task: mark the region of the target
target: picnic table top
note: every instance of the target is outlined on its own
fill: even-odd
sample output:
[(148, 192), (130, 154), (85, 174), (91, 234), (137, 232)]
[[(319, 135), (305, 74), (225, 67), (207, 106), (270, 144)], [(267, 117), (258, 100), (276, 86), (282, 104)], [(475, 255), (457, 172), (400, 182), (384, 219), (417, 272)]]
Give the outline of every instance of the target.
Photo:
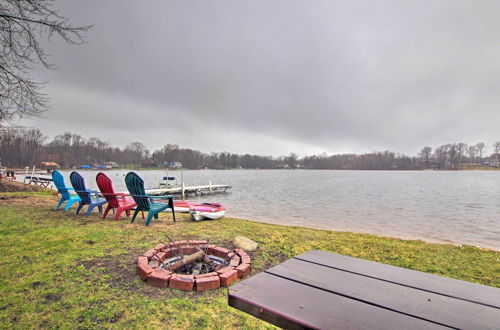
[(365, 260), (313, 249), (231, 287), (229, 291), (229, 305), (278, 326), (289, 329), (298, 328), (343, 329), (442, 329), (447, 328), (470, 329), (500, 329), (500, 289)]

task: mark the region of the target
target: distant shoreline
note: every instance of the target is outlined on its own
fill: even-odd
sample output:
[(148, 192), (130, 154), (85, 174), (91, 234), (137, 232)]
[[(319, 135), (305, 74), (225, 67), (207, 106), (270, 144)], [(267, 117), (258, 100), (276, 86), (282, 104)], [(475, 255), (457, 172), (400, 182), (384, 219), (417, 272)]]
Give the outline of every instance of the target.
[(411, 171), (420, 172), (448, 172), (471, 171), (500, 171), (500, 167), (486, 167), (475, 168), (449, 169), (332, 169), (302, 168), (297, 168), (293, 169), (287, 168), (225, 168), (221, 169), (217, 168), (192, 168), (176, 169), (154, 168), (138, 168), (134, 169), (128, 168), (99, 169), (59, 169), (65, 171), (111, 171), (115, 170), (126, 171), (140, 171), (159, 170), (177, 172), (184, 170), (200, 171), (205, 170), (227, 171), (238, 170), (279, 170), (296, 171), (307, 170), (330, 171), (358, 171), (395, 172), (399, 171), (406, 172), (413, 172)]

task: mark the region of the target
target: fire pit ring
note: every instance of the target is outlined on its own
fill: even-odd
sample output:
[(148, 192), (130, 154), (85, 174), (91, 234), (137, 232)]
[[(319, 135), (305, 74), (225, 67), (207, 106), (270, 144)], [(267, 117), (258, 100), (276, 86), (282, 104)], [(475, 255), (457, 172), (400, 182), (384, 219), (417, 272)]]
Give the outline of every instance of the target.
[[(164, 288), (168, 287), (188, 291), (202, 291), (210, 289), (216, 289), (222, 286), (226, 287), (235, 281), (248, 275), (251, 269), (251, 262), (250, 258), (246, 252), (240, 249), (230, 250), (210, 244), (204, 240), (193, 240), (189, 241), (176, 241), (167, 245), (162, 243), (147, 251), (137, 259), (137, 272), (141, 279), (145, 280), (149, 284), (158, 287)], [(207, 263), (199, 262), (188, 265), (183, 265), (181, 261), (197, 253), (202, 254), (208, 258)]]

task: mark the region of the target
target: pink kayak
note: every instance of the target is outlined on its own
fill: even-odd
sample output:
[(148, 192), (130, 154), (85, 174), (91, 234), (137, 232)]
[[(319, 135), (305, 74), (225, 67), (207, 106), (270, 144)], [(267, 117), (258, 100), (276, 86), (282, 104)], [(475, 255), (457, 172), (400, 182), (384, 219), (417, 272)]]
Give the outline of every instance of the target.
[(218, 219), (224, 216), (225, 212), (225, 208), (221, 204), (217, 203), (195, 203), (184, 201), (174, 201), (174, 208), (175, 212), (187, 213), (188, 211), (191, 215), (194, 221), (199, 221), (205, 219), (213, 220)]

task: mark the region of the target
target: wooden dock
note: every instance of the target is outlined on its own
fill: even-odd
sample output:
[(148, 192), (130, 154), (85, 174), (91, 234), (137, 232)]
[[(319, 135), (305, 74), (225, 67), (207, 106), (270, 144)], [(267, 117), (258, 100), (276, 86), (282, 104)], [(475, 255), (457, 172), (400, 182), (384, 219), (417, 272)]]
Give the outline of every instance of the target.
[(187, 195), (202, 195), (214, 193), (220, 193), (225, 192), (229, 189), (231, 189), (231, 185), (216, 185), (208, 184), (210, 185), (186, 186), (172, 187), (166, 188), (146, 189), (146, 193), (153, 195), (175, 195), (179, 194), (184, 196)]
[(45, 177), (34, 175), (25, 175), (23, 181), (23, 183), (28, 184), (32, 184), (48, 188), (50, 186), (52, 186), (52, 178), (50, 177)]

